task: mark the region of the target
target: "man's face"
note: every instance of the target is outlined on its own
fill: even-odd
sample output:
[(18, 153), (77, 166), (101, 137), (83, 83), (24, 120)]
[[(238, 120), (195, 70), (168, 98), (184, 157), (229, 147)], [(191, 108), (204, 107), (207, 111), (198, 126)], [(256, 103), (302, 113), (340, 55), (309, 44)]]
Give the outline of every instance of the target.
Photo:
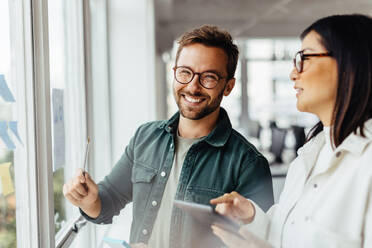
[(234, 86), (235, 79), (231, 79), (226, 83), (227, 71), (227, 56), (223, 49), (215, 47), (209, 47), (202, 44), (195, 43), (184, 47), (180, 53), (176, 67), (184, 66), (189, 68), (196, 73), (199, 73), (207, 71), (212, 71), (224, 78), (220, 80), (215, 88), (209, 89), (204, 88), (199, 82), (199, 75), (195, 75), (192, 81), (187, 84), (178, 83), (174, 78), (173, 85), (173, 93), (181, 115), (185, 118), (195, 120), (199, 120), (215, 111), (219, 108), (223, 95), (228, 96)]

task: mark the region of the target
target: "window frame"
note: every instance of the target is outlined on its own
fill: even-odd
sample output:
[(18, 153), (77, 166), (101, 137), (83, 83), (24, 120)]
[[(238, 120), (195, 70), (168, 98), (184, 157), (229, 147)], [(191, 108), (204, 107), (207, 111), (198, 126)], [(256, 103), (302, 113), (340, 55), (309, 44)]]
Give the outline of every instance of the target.
[[(9, 1), (9, 16), (12, 26), (10, 30), (12, 66), (11, 73), (17, 88), (15, 97), (17, 101), (14, 112), (18, 119), (20, 132), (24, 145), (14, 151), (15, 169), (15, 175), (17, 242), (17, 246), (31, 248), (55, 246), (55, 234), (54, 211), (52, 148), (51, 118), (49, 54), (48, 5), (48, 0), (23, 0), (19, 1)], [(84, 103), (86, 102), (85, 88), (87, 83), (85, 77), (86, 61), (82, 60), (81, 68), (82, 80), (82, 89), (81, 96)], [(76, 4), (75, 12), (83, 25), (82, 2)], [(84, 35), (81, 33), (79, 48), (81, 52), (80, 56), (84, 56)], [(82, 132), (87, 133), (86, 115), (83, 115), (84, 120)], [(83, 109), (87, 111), (85, 103)], [(83, 31), (86, 26), (82, 25)], [(66, 222), (71, 221), (67, 218)]]
[(11, 69), (17, 88), (16, 98), (17, 102), (15, 111), (19, 119), (21, 136), (24, 140), (24, 146), (15, 150), (15, 179), (16, 203), (17, 247), (54, 247), (54, 236), (49, 233), (54, 233), (53, 196), (50, 120), (50, 109), (48, 43), (47, 0), (24, 0), (20, 1), (9, 1), (10, 23), (14, 24), (11, 30), (11, 54), (15, 62)]

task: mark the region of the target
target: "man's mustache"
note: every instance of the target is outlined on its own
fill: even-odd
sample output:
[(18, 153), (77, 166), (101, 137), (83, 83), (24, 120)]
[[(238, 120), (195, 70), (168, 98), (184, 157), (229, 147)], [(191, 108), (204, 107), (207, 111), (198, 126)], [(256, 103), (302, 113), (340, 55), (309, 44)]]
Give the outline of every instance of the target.
[(203, 97), (208, 98), (208, 95), (205, 95), (201, 93), (195, 93), (185, 92), (183, 91), (178, 93), (181, 95), (185, 95), (193, 97)]

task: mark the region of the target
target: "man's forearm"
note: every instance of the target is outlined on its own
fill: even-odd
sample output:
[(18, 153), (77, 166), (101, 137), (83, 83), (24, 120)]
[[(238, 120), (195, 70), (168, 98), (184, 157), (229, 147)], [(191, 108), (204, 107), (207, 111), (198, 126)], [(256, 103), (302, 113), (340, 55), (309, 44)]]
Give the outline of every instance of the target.
[(97, 200), (92, 204), (88, 206), (84, 207), (80, 207), (83, 212), (91, 218), (95, 219), (96, 218), (98, 217), (101, 211), (102, 206), (101, 205), (101, 201), (99, 197), (97, 197)]

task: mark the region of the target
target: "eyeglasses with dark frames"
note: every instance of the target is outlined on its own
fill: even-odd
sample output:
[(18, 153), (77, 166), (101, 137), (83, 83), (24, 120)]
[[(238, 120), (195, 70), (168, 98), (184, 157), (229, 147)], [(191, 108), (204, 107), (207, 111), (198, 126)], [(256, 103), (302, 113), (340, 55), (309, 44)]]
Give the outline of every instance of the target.
[(325, 53), (318, 53), (304, 54), (304, 51), (301, 51), (297, 52), (293, 60), (294, 66), (299, 74), (300, 73), (303, 71), (303, 67), (304, 61), (305, 60), (309, 57), (322, 57), (331, 56), (333, 55), (329, 52)]
[(225, 79), (225, 77), (221, 77), (221, 76), (214, 72), (208, 71), (198, 73), (193, 71), (193, 70), (185, 66), (178, 66), (180, 67), (175, 67), (173, 68), (174, 72), (174, 76), (176, 81), (181, 84), (186, 84), (190, 83), (193, 79), (195, 75), (199, 75), (199, 82), (201, 86), (207, 89), (212, 89), (216, 87), (220, 80)]

